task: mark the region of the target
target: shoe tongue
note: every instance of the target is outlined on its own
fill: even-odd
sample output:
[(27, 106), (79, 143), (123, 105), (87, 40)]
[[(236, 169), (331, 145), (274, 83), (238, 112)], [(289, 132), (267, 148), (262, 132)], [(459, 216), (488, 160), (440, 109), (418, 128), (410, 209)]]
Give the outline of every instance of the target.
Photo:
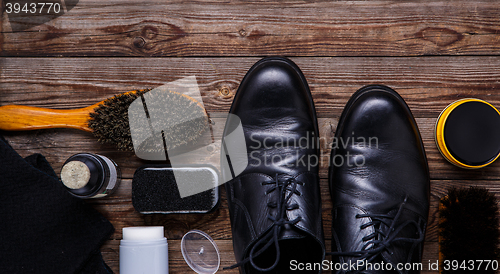
[[(294, 240), (303, 239), (307, 236), (305, 232), (303, 232), (295, 227), (287, 224), (281, 230), (278, 238), (278, 242), (282, 242), (288, 240)], [(268, 242), (264, 242), (260, 244), (260, 245), (256, 247), (258, 251), (259, 250)], [(272, 245), (267, 248), (270, 250), (274, 250), (275, 247), (276, 246)], [(270, 229), (272, 230), (267, 232), (268, 233), (273, 233), (272, 228)], [(251, 247), (247, 250), (250, 251)], [(252, 243), (255, 244), (257, 243)]]
[(285, 225), (283, 229), (281, 230), (280, 235), (280, 239), (301, 239), (306, 237), (307, 236), (306, 233), (299, 229), (294, 226), (290, 225)]

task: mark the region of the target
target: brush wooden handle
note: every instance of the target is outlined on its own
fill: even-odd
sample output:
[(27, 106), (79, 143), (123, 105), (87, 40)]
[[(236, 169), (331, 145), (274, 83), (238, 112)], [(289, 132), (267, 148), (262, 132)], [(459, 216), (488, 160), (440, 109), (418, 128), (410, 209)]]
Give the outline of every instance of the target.
[(90, 114), (98, 104), (96, 104), (85, 108), (64, 110), (56, 109), (51, 109), (17, 105), (8, 105), (0, 107), (0, 129), (9, 131), (30, 130), (56, 128), (72, 128), (90, 132), (92, 131), (87, 124), (90, 118)]

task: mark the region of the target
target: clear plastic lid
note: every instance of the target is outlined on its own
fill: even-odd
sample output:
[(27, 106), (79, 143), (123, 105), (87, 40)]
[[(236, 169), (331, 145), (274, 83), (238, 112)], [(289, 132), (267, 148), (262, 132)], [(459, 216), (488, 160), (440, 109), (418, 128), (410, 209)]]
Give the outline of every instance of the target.
[(182, 254), (186, 262), (190, 267), (191, 269), (200, 274), (212, 274), (218, 271), (220, 264), (220, 256), (218, 248), (213, 239), (203, 231), (195, 230), (191, 230), (184, 235), (181, 241), (181, 248)]

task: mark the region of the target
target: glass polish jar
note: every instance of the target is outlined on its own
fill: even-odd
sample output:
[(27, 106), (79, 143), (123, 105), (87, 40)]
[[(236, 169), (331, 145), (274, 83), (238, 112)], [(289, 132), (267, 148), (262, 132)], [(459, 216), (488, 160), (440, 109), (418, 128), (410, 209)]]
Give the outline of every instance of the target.
[(107, 196), (113, 193), (118, 188), (121, 178), (121, 173), (116, 163), (112, 160), (104, 156), (90, 153), (80, 153), (72, 156), (66, 160), (61, 170), (61, 180), (65, 188), (73, 195), (80, 198), (99, 198)]

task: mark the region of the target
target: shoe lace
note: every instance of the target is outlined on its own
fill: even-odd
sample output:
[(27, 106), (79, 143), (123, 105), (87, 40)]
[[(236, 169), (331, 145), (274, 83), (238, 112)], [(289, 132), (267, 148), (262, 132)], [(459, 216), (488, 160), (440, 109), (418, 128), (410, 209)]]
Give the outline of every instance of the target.
[[(372, 221), (369, 222), (360, 226), (360, 230), (373, 226), (375, 231), (373, 233), (362, 238), (365, 243), (360, 251), (338, 252), (329, 252), (326, 254), (334, 256), (356, 257), (360, 257), (360, 260), (366, 260), (365, 266), (372, 261), (379, 255), (386, 250), (392, 245), (397, 242), (418, 243), (423, 242), (425, 234), (424, 231), (416, 221), (412, 220), (408, 220), (404, 222), (397, 227), (394, 226), (400, 218), (407, 201), (407, 196), (400, 205), (396, 215), (392, 216), (385, 214), (357, 214), (355, 218), (371, 218)], [(413, 225), (417, 228), (418, 238), (402, 237), (396, 237), (403, 229), (409, 225)], [(380, 228), (381, 224), (385, 224), (389, 228), (385, 234)], [(358, 270), (354, 273), (358, 273), (364, 269)], [(385, 220), (391, 220), (389, 222)], [(382, 237), (378, 237), (379, 234)]]
[[(278, 265), (280, 257), (279, 236), (282, 229), (287, 225), (293, 225), (299, 222), (302, 218), (299, 216), (293, 220), (289, 220), (286, 213), (288, 210), (299, 209), (298, 203), (289, 205), (289, 201), (293, 195), (302, 196), (301, 192), (297, 189), (297, 185), (303, 185), (305, 184), (288, 175), (283, 175), (275, 174), (273, 180), (261, 182), (261, 185), (273, 185), (264, 193), (267, 195), (275, 191), (279, 191), (278, 201), (272, 201), (268, 202), (267, 206), (273, 208), (277, 208), (277, 213), (275, 218), (269, 214), (267, 218), (273, 222), (271, 228), (261, 235), (259, 240), (254, 244), (249, 253), (248, 257), (236, 264), (223, 269), (233, 269), (249, 262), (256, 270), (263, 272), (272, 270)], [(276, 251), (276, 257), (274, 262), (270, 267), (264, 268), (258, 267), (254, 259), (270, 248), (273, 243)]]

